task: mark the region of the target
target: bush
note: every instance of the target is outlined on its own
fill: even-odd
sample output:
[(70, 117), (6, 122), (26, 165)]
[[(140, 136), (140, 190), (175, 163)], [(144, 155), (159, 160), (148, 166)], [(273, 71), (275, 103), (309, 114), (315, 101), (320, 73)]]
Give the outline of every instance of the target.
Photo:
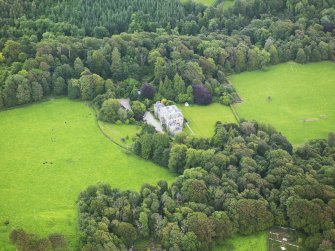
[(120, 105), (117, 99), (109, 99), (105, 101), (104, 101), (102, 105), (102, 107), (99, 112), (99, 119), (103, 121), (113, 123), (118, 120), (119, 120), (119, 116), (118, 112), (121, 106)]
[(131, 108), (134, 114), (134, 118), (137, 120), (142, 120), (143, 118), (143, 116), (146, 110), (146, 106), (142, 103), (139, 101), (134, 101), (132, 104)]
[(177, 97), (176, 101), (179, 103), (184, 103), (188, 101), (189, 100), (189, 96), (186, 94), (179, 94)]
[(232, 96), (229, 94), (226, 93), (224, 94), (220, 97), (220, 103), (226, 106), (228, 106), (232, 104), (233, 100)]

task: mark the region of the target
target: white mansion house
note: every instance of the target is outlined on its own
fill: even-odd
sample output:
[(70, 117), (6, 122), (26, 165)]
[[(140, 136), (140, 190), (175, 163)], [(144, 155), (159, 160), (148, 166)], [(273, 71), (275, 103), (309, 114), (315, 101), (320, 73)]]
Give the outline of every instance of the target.
[(156, 102), (154, 105), (154, 112), (155, 116), (159, 119), (161, 124), (165, 126), (168, 132), (172, 135), (174, 135), (182, 131), (183, 127), (184, 118), (180, 110), (175, 105), (167, 106), (166, 106), (160, 102)]

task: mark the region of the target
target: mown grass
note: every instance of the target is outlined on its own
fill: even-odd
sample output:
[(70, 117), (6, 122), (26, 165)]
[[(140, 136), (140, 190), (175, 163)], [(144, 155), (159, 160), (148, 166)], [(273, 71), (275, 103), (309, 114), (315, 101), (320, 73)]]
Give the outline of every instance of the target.
[(229, 239), (225, 240), (223, 245), (214, 248), (213, 251), (228, 251), (232, 250), (237, 251), (255, 251), (253, 250), (262, 251), (266, 251), (267, 249), (267, 241), (268, 233), (265, 231), (261, 232), (259, 232), (259, 233), (248, 236), (237, 235)]
[[(71, 245), (71, 250), (73, 250), (78, 238), (77, 225), (76, 200), (80, 192), (90, 185), (99, 182), (105, 182), (122, 189), (129, 189), (138, 191), (143, 183), (155, 183), (162, 178), (170, 182), (175, 178), (168, 170), (126, 153), (108, 139), (99, 131), (93, 110), (81, 102), (77, 102), (66, 99), (59, 99), (42, 103), (0, 112), (0, 221), (0, 250), (15, 250), (8, 242), (8, 235), (12, 229), (21, 227), (30, 232), (37, 233), (42, 237), (55, 232), (59, 232), (65, 234)], [(9, 225), (5, 225), (4, 221), (9, 221)]]
[(119, 125), (107, 123), (106, 122), (98, 121), (99, 125), (102, 130), (114, 141), (118, 144), (119, 144), (129, 149), (131, 148), (134, 142), (135, 141), (133, 141), (136, 136), (136, 134), (140, 131), (140, 127), (135, 125), (127, 125), (123, 124)]
[(250, 120), (254, 119), (260, 122), (269, 123), (284, 134), (295, 145), (301, 144), (311, 139), (320, 138), (325, 138), (330, 131), (335, 131), (335, 100), (334, 96), (335, 90), (335, 64), (331, 62), (324, 62), (302, 65), (291, 62), (270, 67), (266, 70), (262, 71), (247, 72), (231, 76), (231, 81), (243, 100), (243, 102), (234, 106), (240, 117)]
[(214, 133), (215, 123), (220, 120), (223, 123), (236, 123), (236, 120), (229, 107), (216, 103), (214, 103), (206, 106), (193, 105), (188, 107), (181, 105), (178, 107), (181, 109), (184, 116), (189, 123), (189, 125), (195, 134), (195, 135), (203, 137), (212, 137)]

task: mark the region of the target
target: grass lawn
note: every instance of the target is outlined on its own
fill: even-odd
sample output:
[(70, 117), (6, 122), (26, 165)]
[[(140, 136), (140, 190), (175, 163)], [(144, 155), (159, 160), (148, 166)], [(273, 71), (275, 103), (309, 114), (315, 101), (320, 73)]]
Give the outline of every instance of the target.
[[(334, 96), (335, 90), (335, 64), (331, 62), (324, 62), (302, 65), (291, 62), (274, 66), (264, 71), (247, 72), (231, 76), (231, 81), (243, 100), (243, 102), (234, 106), (240, 117), (250, 120), (254, 119), (260, 122), (264, 122), (273, 125), (276, 129), (280, 131), (295, 145), (303, 143), (310, 139), (319, 138), (325, 138), (330, 131), (335, 131), (335, 100)], [(267, 99), (271, 96), (271, 100)]]
[(214, 133), (214, 129), (216, 121), (220, 121), (223, 123), (236, 123), (236, 120), (230, 108), (217, 103), (214, 103), (207, 106), (203, 106), (193, 105), (188, 107), (182, 106), (184, 105), (179, 105), (180, 110), (181, 109), (184, 116), (189, 123), (189, 125), (195, 134), (195, 135), (205, 137), (212, 137)]
[(212, 251), (228, 251), (232, 250), (237, 251), (249, 251), (253, 250), (262, 251), (266, 251), (267, 249), (267, 238), (268, 236), (267, 231), (263, 231), (253, 235), (248, 236), (244, 236), (238, 235), (227, 240), (225, 242), (222, 246), (215, 247)]
[(133, 139), (136, 135), (136, 133), (140, 131), (140, 127), (135, 125), (123, 125), (125, 124), (120, 125), (112, 124), (100, 121), (99, 120), (99, 125), (102, 130), (114, 141), (119, 144), (128, 148), (131, 148), (133, 144)]
[[(30, 232), (37, 233), (42, 236), (55, 232), (64, 233), (70, 242), (73, 251), (78, 237), (76, 228), (77, 224), (76, 200), (80, 192), (89, 185), (99, 182), (106, 182), (115, 187), (126, 189), (139, 190), (143, 183), (155, 183), (162, 178), (170, 182), (175, 178), (168, 170), (128, 154), (105, 137), (100, 131), (97, 126), (93, 110), (81, 102), (77, 102), (66, 99), (57, 99), (55, 100), (0, 112), (0, 172), (0, 251), (15, 249), (8, 244), (8, 234), (14, 228), (21, 227)], [(7, 226), (3, 223), (8, 220), (11, 223)]]

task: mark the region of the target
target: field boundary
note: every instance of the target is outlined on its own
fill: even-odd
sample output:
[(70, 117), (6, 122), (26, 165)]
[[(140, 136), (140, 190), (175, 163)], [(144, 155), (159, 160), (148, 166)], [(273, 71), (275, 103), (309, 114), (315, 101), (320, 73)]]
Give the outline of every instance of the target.
[(99, 123), (98, 118), (97, 112), (95, 108), (91, 103), (87, 102), (86, 104), (94, 111), (95, 117), (95, 121), (97, 126), (103, 135), (113, 143), (115, 144), (129, 153), (134, 154), (136, 156), (141, 157), (133, 153), (133, 151), (128, 149), (128, 147), (126, 147), (117, 142), (103, 130)]
[(68, 98), (66, 95), (55, 96), (53, 95), (49, 95), (44, 97), (40, 100), (27, 103), (23, 104), (18, 104), (10, 107), (6, 107), (0, 108), (0, 112), (2, 112), (18, 108), (24, 108), (33, 105), (43, 103), (57, 99)]
[(241, 120), (238, 114), (234, 108), (232, 104), (231, 103), (230, 108), (233, 114), (236, 119), (238, 124), (240, 124)]
[(243, 101), (242, 97), (241, 96), (232, 83), (228, 78), (227, 80), (228, 84), (233, 87), (237, 96), (239, 100), (236, 102), (234, 103), (242, 103)]
[(189, 122), (186, 122), (185, 124), (193, 135), (195, 135), (195, 134), (189, 125)]

